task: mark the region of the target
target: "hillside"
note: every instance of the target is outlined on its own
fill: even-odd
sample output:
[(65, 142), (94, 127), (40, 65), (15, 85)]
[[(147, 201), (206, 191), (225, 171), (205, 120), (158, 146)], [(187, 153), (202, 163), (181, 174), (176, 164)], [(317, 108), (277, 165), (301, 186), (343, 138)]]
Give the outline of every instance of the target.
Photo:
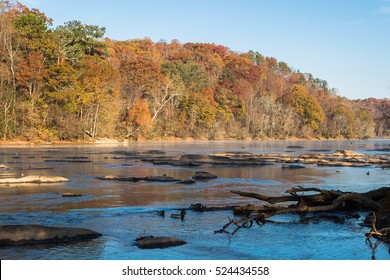
[(72, 21), (53, 28), (49, 17), (35, 9), (30, 9), (20, 4), (11, 4), (1, 0), (0, 11), (0, 138), (5, 139), (80, 140), (101, 137), (125, 139), (161, 139), (184, 138), (207, 139), (285, 139), (290, 137), (311, 138), (364, 138), (389, 136), (390, 132), (389, 100), (354, 101), (338, 96), (325, 81), (295, 70), (285, 63), (271, 57), (265, 57), (255, 50), (242, 53), (235, 52), (224, 46), (202, 43), (154, 42), (147, 38), (122, 41), (104, 38), (105, 28)]

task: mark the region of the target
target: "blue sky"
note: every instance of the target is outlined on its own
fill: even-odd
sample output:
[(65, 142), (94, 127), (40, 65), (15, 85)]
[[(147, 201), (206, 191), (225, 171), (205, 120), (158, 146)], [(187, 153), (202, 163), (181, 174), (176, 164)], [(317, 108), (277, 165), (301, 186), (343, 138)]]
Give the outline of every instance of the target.
[(232, 51), (244, 52), (251, 50), (257, 51), (266, 56), (271, 56), (285, 62), (294, 69), (328, 81), (329, 86), (337, 89), (339, 95), (354, 99), (362, 99), (370, 97), (383, 98), (390, 98), (390, 0), (214, 0), (93, 0), (21, 0), (22, 4), (40, 9), (53, 19), (55, 26), (71, 20), (79, 20), (86, 24), (94, 24), (107, 28), (106, 36), (118, 40), (149, 37), (154, 41), (176, 39), (183, 43), (190, 42), (207, 42), (228, 46)]

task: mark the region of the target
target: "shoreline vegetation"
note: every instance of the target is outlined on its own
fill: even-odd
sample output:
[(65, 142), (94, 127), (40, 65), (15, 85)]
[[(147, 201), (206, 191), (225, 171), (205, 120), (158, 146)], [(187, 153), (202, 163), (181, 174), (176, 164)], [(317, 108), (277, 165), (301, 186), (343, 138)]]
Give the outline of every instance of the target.
[(237, 52), (228, 47), (211, 43), (182, 43), (176, 40), (154, 42), (148, 38), (120, 41), (105, 37), (105, 28), (74, 20), (54, 27), (49, 16), (34, 8), (30, 9), (18, 2), (0, 1), (0, 100), (0, 139), (18, 139), (35, 142), (52, 143), (59, 141), (86, 141), (97, 139), (150, 140), (161, 139), (363, 139), (388, 137), (390, 133), (390, 99), (369, 98), (364, 100), (350, 100), (340, 95), (337, 89), (330, 88), (327, 81), (302, 72), (273, 57), (266, 57), (257, 51)]
[(227, 139), (216, 139), (198, 138), (200, 139), (192, 138), (178, 138), (168, 137), (170, 138), (146, 139), (139, 139), (135, 140), (131, 139), (116, 139), (104, 138), (96, 139), (74, 140), (63, 140), (45, 141), (41, 139), (27, 140), (14, 139), (4, 140), (0, 140), (0, 147), (27, 146), (52, 145), (105, 145), (126, 144), (148, 142), (154, 143), (173, 142), (208, 142), (206, 141), (215, 142), (221, 142), (225, 141), (230, 142), (249, 142), (253, 141), (272, 142), (282, 142), (307, 141), (348, 141), (352, 142), (362, 140), (385, 140), (390, 139), (390, 137), (375, 138), (367, 139), (355, 139), (337, 138), (333, 139), (311, 138), (301, 138), (293, 137), (285, 139), (273, 139), (271, 138), (255, 139), (248, 138), (244, 139), (235, 139), (231, 138)]

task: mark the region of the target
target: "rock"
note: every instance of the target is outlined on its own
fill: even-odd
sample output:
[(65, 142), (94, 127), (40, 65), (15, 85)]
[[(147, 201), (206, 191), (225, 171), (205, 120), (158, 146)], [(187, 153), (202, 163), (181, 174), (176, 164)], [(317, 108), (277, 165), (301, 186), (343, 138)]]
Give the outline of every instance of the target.
[(63, 177), (55, 176), (47, 176), (29, 175), (31, 176), (27, 176), (19, 178), (6, 178), (0, 179), (0, 184), (11, 184), (30, 183), (54, 183), (67, 182), (70, 180), (68, 179)]
[(226, 152), (216, 152), (210, 155), (212, 156), (216, 156), (232, 158), (234, 157), (235, 158), (243, 157), (245, 158), (252, 157), (255, 155), (249, 152), (235, 151), (228, 151)]
[(160, 176), (156, 176), (138, 177), (132, 177), (134, 176), (127, 177), (113, 176), (110, 175), (102, 177), (97, 177), (97, 179), (104, 180), (126, 181), (131, 182), (137, 182), (143, 180), (143, 181), (158, 182), (177, 182), (181, 181), (180, 179), (176, 179), (172, 177), (164, 175)]
[(381, 148), (383, 149), (379, 149), (367, 150), (370, 151), (375, 151), (386, 152), (390, 152), (390, 148)]
[(192, 179), (197, 180), (206, 180), (218, 178), (217, 176), (211, 173), (202, 171), (197, 171), (192, 177)]
[(87, 229), (79, 228), (57, 227), (51, 227), (39, 225), (0, 225), (0, 246), (21, 245), (43, 244), (54, 243), (60, 243), (73, 241), (88, 240), (94, 239), (102, 236), (101, 234), (95, 231)]
[(260, 166), (273, 165), (272, 161), (273, 162), (277, 161), (275, 160), (260, 159), (259, 161), (243, 161), (239, 160), (223, 161), (216, 161), (211, 163), (212, 165), (219, 166)]
[(189, 161), (169, 160), (160, 160), (156, 159), (158, 160), (152, 160), (152, 163), (155, 165), (166, 165), (182, 167), (198, 167), (202, 165), (202, 163), (193, 162)]
[(319, 166), (323, 166), (340, 167), (366, 167), (371, 165), (369, 164), (360, 163), (342, 162), (320, 162), (316, 164)]
[(166, 154), (166, 152), (161, 150), (148, 150), (142, 153), (147, 154), (152, 154), (159, 155)]
[(200, 203), (195, 203), (197, 204), (191, 204), (190, 209), (197, 212), (204, 212), (206, 210), (206, 206), (204, 206), (204, 205)]
[(197, 183), (193, 180), (191, 179), (188, 179), (184, 180), (177, 182), (179, 184), (193, 184)]
[(298, 169), (305, 168), (305, 166), (304, 165), (294, 164), (284, 164), (283, 163), (282, 168), (287, 169)]
[(164, 176), (149, 176), (144, 178), (143, 180), (147, 181), (158, 182), (177, 182), (181, 180), (177, 179), (176, 179), (172, 177), (163, 175)]
[(335, 152), (331, 154), (331, 156), (338, 157), (363, 157), (364, 155), (360, 153), (355, 152), (348, 150), (336, 150)]
[(188, 243), (180, 239), (169, 237), (161, 237), (147, 236), (145, 237), (141, 237), (136, 239), (136, 245), (141, 249), (153, 249), (160, 248), (160, 249), (172, 247), (186, 244)]
[(132, 176), (128, 177), (124, 177), (108, 175), (109, 176), (100, 177), (96, 177), (97, 179), (102, 180), (107, 180), (122, 181), (137, 182), (144, 179), (144, 177), (134, 177)]
[(208, 155), (200, 154), (184, 154), (186, 155), (182, 155), (179, 160), (182, 161), (187, 161), (208, 160), (209, 158), (209, 156)]
[(51, 163), (91, 163), (92, 161), (93, 160), (83, 159), (77, 159), (77, 157), (74, 158), (76, 159), (50, 159), (44, 160), (44, 162)]
[(0, 164), (0, 169), (6, 169), (8, 167), (6, 165)]
[(70, 193), (64, 193), (63, 192), (62, 197), (77, 197), (82, 196), (82, 194)]

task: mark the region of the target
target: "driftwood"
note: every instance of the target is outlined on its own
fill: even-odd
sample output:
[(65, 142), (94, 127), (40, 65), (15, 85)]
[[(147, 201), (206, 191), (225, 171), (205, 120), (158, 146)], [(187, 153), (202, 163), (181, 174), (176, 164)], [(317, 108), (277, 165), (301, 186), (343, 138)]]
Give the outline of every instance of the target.
[[(254, 224), (262, 225), (268, 222), (271, 222), (270, 218), (276, 215), (292, 213), (297, 213), (301, 214), (308, 213), (342, 211), (346, 213), (345, 218), (353, 218), (356, 216), (350, 213), (356, 210), (370, 212), (374, 213), (372, 220), (372, 230), (366, 234), (368, 241), (371, 237), (390, 244), (390, 188), (381, 188), (364, 193), (348, 192), (344, 192), (337, 190), (326, 190), (315, 188), (305, 188), (297, 186), (286, 191), (287, 195), (272, 197), (256, 193), (233, 190), (230, 192), (241, 196), (254, 198), (268, 203), (271, 205), (252, 205), (235, 207), (233, 212), (237, 215), (245, 215), (244, 217), (232, 219), (220, 229), (215, 231), (215, 233), (226, 233), (232, 236), (241, 229), (250, 227)], [(380, 225), (379, 231), (376, 227)], [(380, 219), (378, 223), (378, 215)]]
[[(389, 244), (390, 242), (390, 227), (380, 229), (379, 231), (377, 228), (377, 219), (376, 214), (377, 213), (373, 212), (372, 219), (371, 231), (366, 233), (366, 243), (371, 247), (372, 251), (372, 259), (376, 259), (375, 255), (376, 251), (376, 250), (381, 243), (384, 242)], [(373, 237), (377, 241), (373, 242), (371, 241)], [(389, 248), (389, 252), (390, 254), (390, 250)]]

